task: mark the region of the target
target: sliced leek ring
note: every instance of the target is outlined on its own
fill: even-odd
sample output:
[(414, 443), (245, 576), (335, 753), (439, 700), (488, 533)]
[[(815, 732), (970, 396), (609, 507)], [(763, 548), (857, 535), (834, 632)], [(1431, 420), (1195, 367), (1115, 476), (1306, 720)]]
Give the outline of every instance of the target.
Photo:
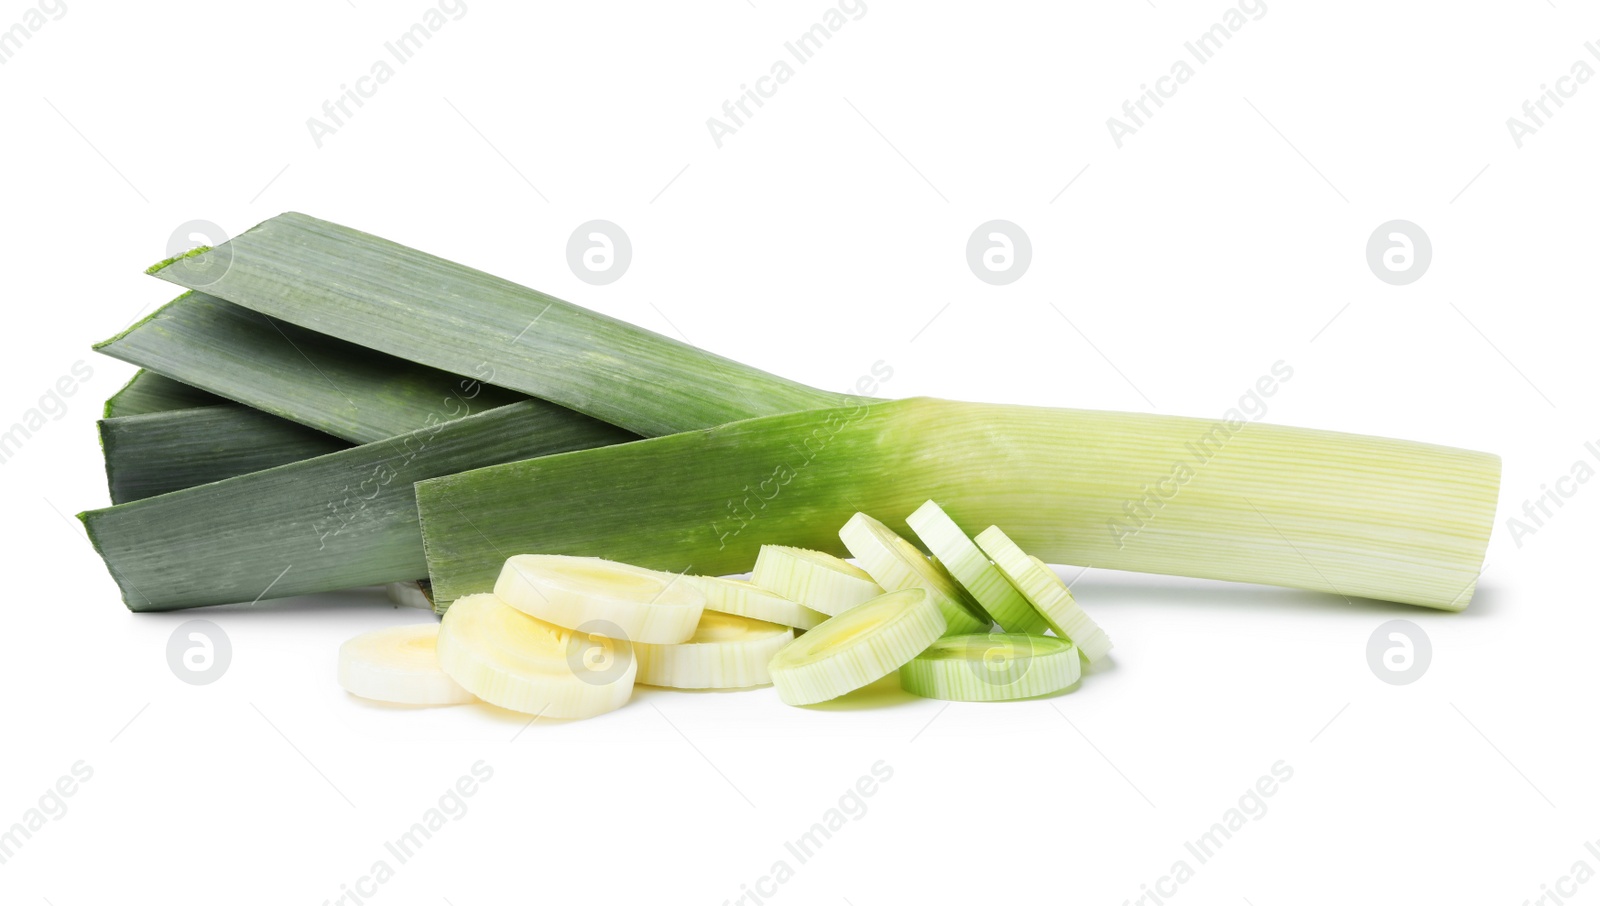
[(346, 691), (369, 700), (412, 705), (446, 705), (475, 701), (475, 697), (441, 669), (436, 651), (439, 623), (431, 621), (423, 623), (385, 628), (364, 633), (348, 640), (341, 645), (338, 656), (338, 681)]
[(1006, 577), (1038, 611), (1058, 637), (1072, 640), (1091, 664), (1103, 658), (1112, 648), (1112, 641), (1076, 602), (1068, 587), (1048, 565), (1024, 552), (996, 526), (991, 526), (976, 537), (976, 542)]
[(829, 616), (834, 616), (882, 595), (886, 592), (867, 572), (835, 556), (813, 550), (764, 544), (759, 551), (751, 579), (756, 585), (797, 602), (806, 607)]
[(1074, 643), (1060, 638), (1019, 633), (995, 633), (945, 636), (900, 668), (899, 677), (903, 689), (919, 696), (943, 700), (983, 702), (1015, 700), (1060, 692), (1079, 680), (1081, 673), (1080, 657)]
[(810, 629), (827, 619), (828, 615), (805, 606), (777, 592), (766, 589), (752, 582), (738, 579), (720, 577), (684, 576), (682, 581), (687, 581), (699, 588), (706, 598), (705, 610), (737, 615), (754, 620), (802, 629)]
[(930, 499), (906, 519), (907, 523), (934, 556), (995, 620), (1007, 632), (1042, 634), (1049, 626), (1042, 617), (949, 515)]
[(946, 621), (948, 634), (964, 634), (989, 631), (991, 621), (969, 594), (938, 564), (932, 562), (910, 543), (876, 519), (858, 511), (839, 532), (840, 538), (865, 571), (886, 590), (895, 591), (918, 587), (927, 591)]
[(686, 641), (693, 635), (702, 613), (706, 597), (696, 586), (677, 575), (597, 558), (553, 555), (519, 555), (508, 558), (495, 585), (494, 593), (509, 605), (529, 615), (564, 628), (636, 642), (668, 644)]
[(585, 718), (614, 710), (629, 700), (638, 666), (629, 643), (618, 639), (593, 636), (556, 626), (515, 609), (493, 594), (475, 594), (458, 598), (445, 614), (439, 630), (437, 648), (439, 664), (448, 675), (477, 697), (503, 708), (549, 718)]
[(768, 665), (774, 654), (795, 638), (793, 628), (708, 609), (703, 614), (695, 633), (687, 642), (669, 645), (639, 643), (632, 646), (638, 667), (635, 683), (689, 689), (734, 689), (766, 685), (772, 682)]
[(945, 619), (925, 588), (911, 588), (882, 595), (830, 619), (801, 636), (777, 652), (768, 666), (781, 701), (793, 705), (805, 705), (830, 700), (888, 675), (913, 658), (946, 631)]

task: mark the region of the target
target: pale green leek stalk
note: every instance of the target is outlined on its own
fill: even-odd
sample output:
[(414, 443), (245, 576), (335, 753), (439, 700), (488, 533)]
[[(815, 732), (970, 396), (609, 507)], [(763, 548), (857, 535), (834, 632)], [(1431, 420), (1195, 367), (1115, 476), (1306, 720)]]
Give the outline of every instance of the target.
[(1459, 610), (1472, 596), (1492, 524), (1501, 465), (1494, 455), (1419, 443), (1255, 423), (1236, 424), (1177, 417), (912, 399), (760, 418), (626, 445), (553, 456), (436, 478), (418, 484), (418, 500), (436, 604), (491, 588), (506, 552), (597, 556), (662, 569), (712, 574), (749, 570), (763, 542), (843, 553), (838, 530), (858, 509), (904, 531), (904, 517), (932, 497), (968, 532), (997, 524), (1031, 553), (1050, 562), (1284, 586)]

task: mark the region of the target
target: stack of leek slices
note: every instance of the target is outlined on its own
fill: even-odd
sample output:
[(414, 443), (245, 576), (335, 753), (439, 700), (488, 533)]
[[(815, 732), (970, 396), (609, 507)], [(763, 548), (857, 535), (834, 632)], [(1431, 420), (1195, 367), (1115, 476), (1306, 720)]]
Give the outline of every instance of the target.
[(1050, 567), (1023, 551), (996, 526), (971, 537), (931, 500), (906, 519), (930, 556), (875, 518), (857, 512), (840, 531), (841, 541), (860, 566), (822, 552), (774, 545), (761, 547), (750, 580), (669, 573), (594, 557), (524, 554), (506, 559), (492, 592), (464, 595), (450, 604), (441, 622), (385, 628), (350, 639), (339, 651), (338, 676), (346, 691), (369, 700), (424, 706), (480, 701), (536, 716), (571, 719), (597, 716), (627, 704), (635, 684), (683, 689), (746, 689), (771, 685), (787, 705), (827, 702), (895, 673), (904, 690), (923, 697), (955, 701), (1004, 701), (1056, 694), (1079, 682), (1083, 659), (1093, 664), (1106, 656), (1112, 644)]

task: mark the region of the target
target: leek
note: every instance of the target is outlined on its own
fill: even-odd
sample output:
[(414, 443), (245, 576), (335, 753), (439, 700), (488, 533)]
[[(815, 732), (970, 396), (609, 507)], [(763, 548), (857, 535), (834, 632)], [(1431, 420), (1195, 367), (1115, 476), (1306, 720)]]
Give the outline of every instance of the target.
[[(203, 250), (151, 268), (156, 275), (277, 319), (274, 331), (294, 325), (414, 363), (554, 401), (568, 420), (543, 419), (516, 438), (509, 426), (546, 404), (527, 401), (464, 417), (441, 430), (432, 411), (424, 428), (374, 444), (84, 515), (92, 534), (131, 606), (161, 609), (408, 579), (421, 575), (416, 502), (408, 489), (384, 494), (336, 537), (337, 554), (315, 546), (323, 519), (343, 525), (355, 491), (381, 466), (386, 490), (420, 479), (421, 523), (438, 604), (491, 587), (501, 559), (515, 553), (598, 555), (655, 568), (718, 574), (748, 570), (764, 540), (844, 553), (833, 530), (856, 510), (896, 517), (932, 496), (961, 524), (1003, 523), (1027, 547), (1056, 562), (1266, 583), (1460, 609), (1472, 595), (1492, 519), (1500, 463), (1491, 455), (1403, 442), (1253, 424), (916, 400), (874, 404), (796, 384), (465, 267), (302, 214), (271, 219), (228, 243), (225, 252)], [(297, 417), (329, 419), (353, 436), (356, 413), (327, 397)], [(394, 468), (383, 451), (416, 441), (420, 434), (448, 439)], [(484, 465), (679, 431), (691, 433), (482, 469)], [(303, 401), (314, 398), (269, 386), (260, 403)], [(249, 364), (230, 354), (214, 359), (221, 369)], [(607, 433), (577, 412), (627, 429)], [(179, 344), (187, 355), (210, 354), (196, 341)], [(133, 349), (132, 331), (110, 345)], [(313, 367), (294, 378), (308, 385)]]
[(764, 588), (752, 582), (732, 578), (683, 575), (680, 580), (694, 585), (705, 597), (705, 610), (741, 616), (747, 619), (801, 629), (811, 629), (825, 620), (828, 615), (805, 606), (787, 597)]
[(992, 558), (999, 570), (1023, 595), (1045, 621), (1056, 636), (1073, 642), (1087, 661), (1095, 663), (1107, 655), (1113, 646), (1111, 639), (1077, 603), (1069, 588), (1050, 567), (1038, 558), (1027, 554), (996, 526), (991, 526), (975, 538), (979, 547)]
[(255, 473), (81, 514), (91, 540), (121, 589), (124, 602), (135, 611), (162, 610), (281, 597), (417, 578), (426, 574), (413, 482), (491, 463), (622, 442), (632, 435), (541, 401), (528, 400), (406, 434)]
[(208, 392), (146, 370), (141, 369), (104, 404), (103, 418), (110, 418), (221, 404), (227, 401)]
[(833, 699), (894, 672), (924, 650), (946, 631), (946, 624), (937, 606), (924, 588), (914, 587), (883, 595), (829, 619), (779, 650), (768, 666), (781, 701), (793, 705), (812, 704)]
[(255, 313), (202, 293), (186, 293), (111, 339), (96, 345), (97, 351), (244, 404), (357, 443), (382, 440), (429, 425), (509, 404), (525, 397), (481, 382), (482, 373), (467, 378), (414, 364)]
[(934, 563), (907, 541), (877, 520), (863, 513), (855, 513), (839, 532), (840, 539), (865, 570), (886, 590), (896, 591), (914, 587), (924, 588), (938, 607), (947, 624), (947, 632), (954, 635), (989, 631), (991, 619), (941, 565)]
[(473, 269), (365, 233), (297, 213), (287, 213), (261, 223), (215, 249), (203, 250), (156, 264), (149, 273), (299, 326), (454, 374), (468, 375), (562, 405), (648, 437), (707, 427), (740, 419), (839, 404), (845, 397), (784, 379)]
[(242, 406), (227, 403), (111, 417), (98, 422), (111, 501), (121, 504), (311, 458), (350, 447), (348, 443), (309, 428)]
[(1077, 682), (1081, 674), (1080, 656), (1072, 642), (1058, 638), (1017, 633), (994, 633), (943, 637), (899, 669), (901, 688), (918, 696), (943, 700), (985, 702), (1015, 700), (1061, 692)]
[[(1499, 479), (1498, 456), (1404, 441), (1254, 423), (1239, 425), (1180, 417), (910, 399), (752, 419), (704, 430), (481, 469), (421, 482), (416, 489), (436, 603), (493, 587), (503, 551), (598, 556), (665, 570), (728, 574), (749, 569), (762, 543), (792, 544), (842, 554), (835, 529), (858, 510), (886, 515), (908, 513), (932, 497), (961, 525), (1002, 524), (1017, 542), (1051, 562), (1284, 586), (1459, 610), (1471, 599), (1491, 528)], [(1197, 448), (1207, 453), (1181, 484), (1171, 480), (1176, 464), (1194, 463)]]
[(752, 580), (756, 585), (799, 602), (815, 612), (827, 615), (836, 615), (883, 594), (885, 590), (864, 570), (832, 555), (810, 550), (767, 544), (761, 546), (753, 568)]
[(431, 619), (426, 623), (389, 627), (364, 633), (345, 642), (338, 652), (338, 681), (350, 693), (369, 700), (408, 705), (447, 705), (475, 701), (476, 697), (462, 687), (440, 668), (436, 648), (440, 625)]
[(772, 682), (768, 665), (773, 656), (794, 638), (794, 630), (789, 627), (715, 611), (706, 610), (690, 639), (678, 644), (633, 643), (633, 652), (637, 662), (636, 683), (665, 687), (691, 689), (738, 689), (766, 685)]
[(646, 643), (667, 644), (686, 642), (694, 633), (704, 610), (705, 595), (690, 583), (680, 581), (678, 576), (595, 558), (530, 555), (514, 555), (506, 560), (495, 586), (495, 595), (512, 607), (554, 625), (594, 635)]
[(957, 524), (934, 501), (928, 500), (907, 518), (907, 523), (919, 538), (981, 606), (1007, 632), (1042, 634), (1048, 627), (1044, 619)]
[(487, 593), (462, 599), (442, 620), (437, 639), (437, 659), (444, 672), (478, 698), (507, 709), (549, 718), (588, 718), (621, 707), (631, 696), (637, 665), (628, 642), (588, 636), (546, 623), (517, 610)]

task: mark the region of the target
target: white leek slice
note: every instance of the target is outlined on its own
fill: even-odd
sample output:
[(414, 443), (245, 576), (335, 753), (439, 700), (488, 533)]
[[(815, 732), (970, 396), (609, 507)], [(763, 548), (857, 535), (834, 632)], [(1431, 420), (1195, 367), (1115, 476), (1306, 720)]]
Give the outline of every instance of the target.
[(439, 623), (430, 622), (385, 628), (364, 633), (348, 640), (341, 645), (338, 656), (338, 679), (341, 686), (350, 693), (371, 700), (410, 705), (446, 705), (474, 701), (475, 697), (441, 669), (436, 652)]
[(919, 696), (943, 700), (984, 702), (1013, 700), (1060, 692), (1079, 680), (1081, 673), (1080, 657), (1075, 645), (1066, 639), (1019, 633), (991, 633), (942, 637), (899, 670), (902, 688)]
[(950, 516), (930, 499), (906, 519), (907, 523), (935, 557), (995, 620), (1007, 632), (1041, 634), (1049, 627), (1038, 612), (1005, 577)]
[(466, 689), (487, 702), (515, 711), (551, 718), (585, 718), (614, 710), (629, 700), (638, 666), (629, 642), (578, 633), (538, 619), (511, 607), (494, 594), (475, 594), (458, 598), (445, 614), (438, 635), (437, 650), (440, 667)]
[(795, 706), (827, 701), (866, 685), (896, 670), (936, 640), (946, 629), (945, 621), (932, 597), (922, 587), (890, 592), (826, 621), (779, 650), (768, 665), (781, 701)]
[(763, 544), (759, 551), (751, 580), (758, 586), (791, 599), (806, 607), (829, 616), (837, 615), (884, 594), (885, 590), (865, 571), (835, 556), (814, 550)]
[(750, 581), (722, 577), (686, 576), (681, 579), (696, 586), (706, 597), (705, 609), (800, 629), (810, 629), (827, 619), (828, 615), (805, 606), (778, 593), (764, 588)]
[(708, 609), (704, 613), (694, 634), (687, 642), (669, 645), (635, 644), (633, 648), (638, 667), (636, 683), (690, 689), (733, 689), (766, 685), (772, 682), (768, 666), (773, 655), (795, 638), (793, 628)]
[(1111, 640), (1076, 602), (1068, 587), (1048, 565), (1024, 552), (996, 526), (991, 526), (976, 537), (975, 541), (1001, 571), (1038, 611), (1057, 636), (1071, 640), (1091, 664), (1105, 656), (1113, 646)]
[(906, 540), (877, 520), (858, 511), (839, 532), (840, 538), (865, 571), (887, 591), (896, 591), (916, 587), (925, 589), (938, 607), (947, 624), (949, 634), (963, 634), (989, 631), (992, 622), (967, 592), (940, 566), (929, 559)]
[(702, 613), (706, 597), (697, 587), (680, 576), (598, 558), (551, 555), (517, 555), (506, 560), (493, 591), (509, 605), (529, 615), (568, 629), (635, 642), (666, 644), (686, 641), (693, 635)]

